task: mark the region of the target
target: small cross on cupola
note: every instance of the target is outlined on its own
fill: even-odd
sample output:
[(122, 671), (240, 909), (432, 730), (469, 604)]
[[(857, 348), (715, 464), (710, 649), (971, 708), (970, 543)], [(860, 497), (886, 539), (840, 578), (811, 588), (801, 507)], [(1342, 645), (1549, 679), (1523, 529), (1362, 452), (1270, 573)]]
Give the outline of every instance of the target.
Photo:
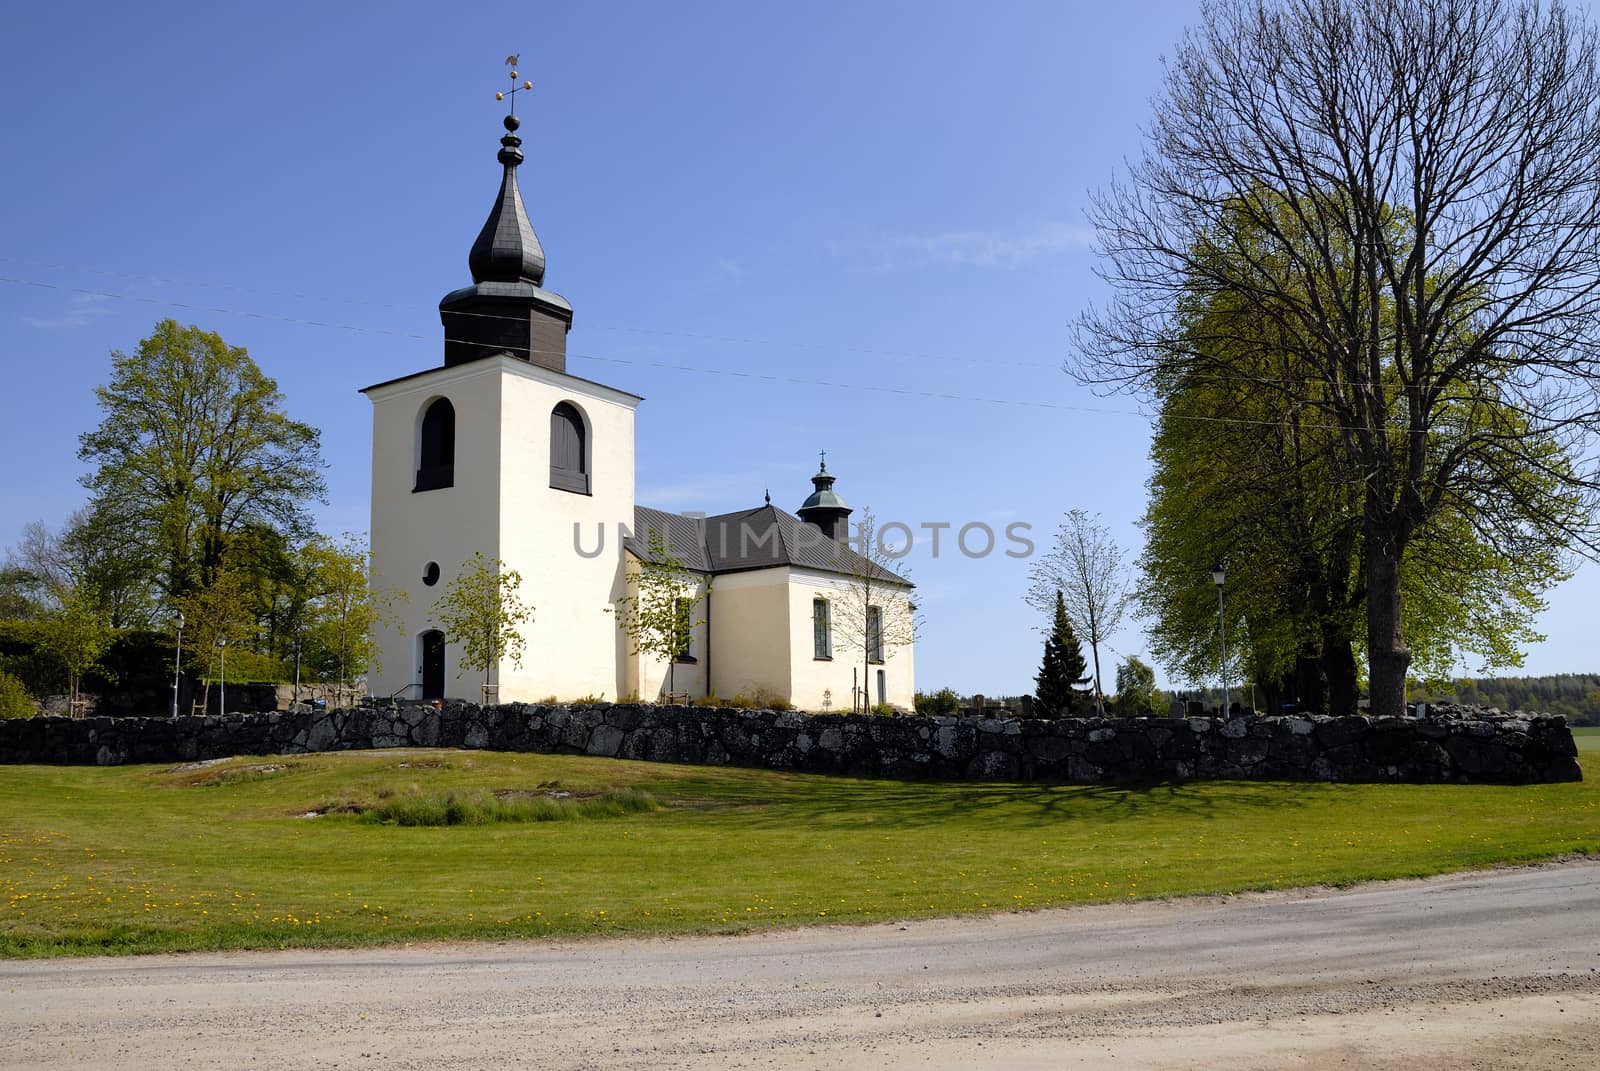
[(445, 331), (445, 364), (449, 366), (505, 353), (557, 371), (565, 371), (566, 334), (572, 323), (572, 307), (563, 297), (542, 289), (546, 265), (544, 251), (524, 208), (516, 172), (524, 160), (519, 119), (515, 113), (516, 95), (532, 89), (531, 80), (519, 81), (518, 54), (506, 57), (512, 83), (509, 90), (495, 93), (496, 100), (509, 100), (511, 110), (502, 118), (505, 130), (497, 157), (504, 170), (496, 201), (468, 256), (473, 285), (450, 293), (441, 301), (440, 312)]
[(848, 517), (853, 510), (832, 490), (836, 477), (826, 469), (826, 452), (821, 451), (819, 471), (812, 478), (814, 490), (797, 511), (797, 515), (803, 520), (815, 526), (831, 539), (842, 540), (848, 537)]

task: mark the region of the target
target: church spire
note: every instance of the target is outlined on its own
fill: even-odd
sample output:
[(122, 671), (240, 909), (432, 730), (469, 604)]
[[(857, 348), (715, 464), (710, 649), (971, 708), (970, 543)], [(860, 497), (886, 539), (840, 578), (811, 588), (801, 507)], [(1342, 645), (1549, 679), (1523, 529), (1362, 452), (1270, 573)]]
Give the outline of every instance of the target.
[(507, 354), (559, 372), (565, 372), (566, 335), (572, 323), (572, 308), (563, 297), (542, 289), (546, 256), (527, 216), (518, 185), (517, 170), (524, 160), (515, 107), (516, 94), (533, 88), (530, 81), (519, 82), (516, 54), (506, 59), (512, 84), (508, 92), (496, 93), (496, 100), (510, 100), (510, 112), (503, 118), (504, 132), (497, 158), (503, 169), (499, 192), (491, 212), (471, 248), (468, 261), (474, 285), (449, 293), (439, 304), (444, 329), (446, 366)]
[(517, 181), (517, 169), (523, 162), (522, 141), (516, 132), (521, 123), (513, 112), (504, 117), (503, 124), (507, 132), (502, 138), (497, 158), (504, 168), (500, 190), (492, 210), (470, 251), (469, 266), (474, 282), (528, 282), (535, 286), (542, 285), (545, 267), (544, 251), (527, 217)]

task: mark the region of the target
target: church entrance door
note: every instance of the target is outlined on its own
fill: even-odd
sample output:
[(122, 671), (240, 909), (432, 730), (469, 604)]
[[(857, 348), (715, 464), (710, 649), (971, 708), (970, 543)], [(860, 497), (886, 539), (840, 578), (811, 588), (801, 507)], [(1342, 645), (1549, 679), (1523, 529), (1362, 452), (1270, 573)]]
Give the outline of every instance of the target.
[(435, 630), (423, 632), (420, 638), (422, 653), (422, 699), (427, 700), (440, 699), (444, 698), (445, 679), (445, 638), (442, 632)]

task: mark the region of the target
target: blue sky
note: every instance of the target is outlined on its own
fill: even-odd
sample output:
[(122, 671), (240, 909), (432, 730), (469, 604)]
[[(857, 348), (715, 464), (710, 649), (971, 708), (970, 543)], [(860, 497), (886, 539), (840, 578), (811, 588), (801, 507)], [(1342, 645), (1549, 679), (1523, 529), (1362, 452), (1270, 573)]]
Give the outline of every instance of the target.
[[(0, 199), (0, 358), (7, 403), (0, 448), (13, 460), (0, 487), (0, 543), (11, 543), (30, 519), (57, 523), (82, 501), (75, 439), (98, 420), (91, 389), (106, 378), (110, 350), (132, 348), (162, 316), (202, 325), (245, 347), (285, 391), (289, 413), (323, 429), (331, 501), (317, 512), (326, 531), (366, 529), (370, 408), (356, 388), (440, 363), (439, 297), (469, 280), (465, 256), (496, 191), (502, 58), (517, 51), (536, 89), (524, 101), (522, 192), (549, 258), (546, 284), (576, 306), (568, 369), (639, 394), (638, 500), (658, 508), (718, 512), (759, 504), (764, 489), (790, 510), (804, 498), (821, 448), (847, 501), (908, 525), (1030, 522), (1041, 541), (1070, 507), (1098, 512), (1133, 556), (1148, 470), (1149, 422), (1130, 398), (1099, 398), (1061, 373), (1075, 314), (1101, 295), (1083, 214), (1086, 197), (1136, 151), (1165, 53), (1198, 15), (1198, 4), (926, 3), (467, 5), (30, 4), (10, 11), (0, 53), (0, 92), (10, 104)], [(948, 536), (934, 559), (925, 539), (908, 560), (928, 625), (918, 649), (918, 685), (998, 694), (1028, 689), (1040, 655), (1034, 614), (1023, 605), (1027, 562), (951, 553)], [(1554, 594), (1527, 672), (1594, 671), (1585, 632), (1600, 594), (1600, 571), (1589, 565)], [(1102, 657), (1148, 652), (1135, 624)]]

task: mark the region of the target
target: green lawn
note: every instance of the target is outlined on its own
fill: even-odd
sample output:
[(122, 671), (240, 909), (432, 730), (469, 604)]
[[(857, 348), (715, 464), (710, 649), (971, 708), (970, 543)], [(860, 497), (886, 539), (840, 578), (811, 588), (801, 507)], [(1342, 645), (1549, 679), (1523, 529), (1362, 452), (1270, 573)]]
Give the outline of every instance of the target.
[[(278, 759), (239, 759), (208, 767), (0, 767), (0, 956), (27, 956), (658, 931), (734, 931), (809, 923), (904, 918), (1418, 875), (1600, 849), (1600, 752), (1590, 750), (1584, 783), (1525, 787), (1390, 786), (1220, 782), (1138, 788), (899, 783), (551, 756), (452, 751), (347, 753)], [(533, 800), (568, 791), (574, 801), (626, 788), (649, 792), (663, 809), (625, 813), (566, 806), (561, 821), (414, 828), (377, 824), (347, 813), (300, 817), (334, 804), (459, 793)]]
[(1600, 751), (1600, 727), (1576, 727), (1571, 730), (1580, 753), (1595, 751)]

